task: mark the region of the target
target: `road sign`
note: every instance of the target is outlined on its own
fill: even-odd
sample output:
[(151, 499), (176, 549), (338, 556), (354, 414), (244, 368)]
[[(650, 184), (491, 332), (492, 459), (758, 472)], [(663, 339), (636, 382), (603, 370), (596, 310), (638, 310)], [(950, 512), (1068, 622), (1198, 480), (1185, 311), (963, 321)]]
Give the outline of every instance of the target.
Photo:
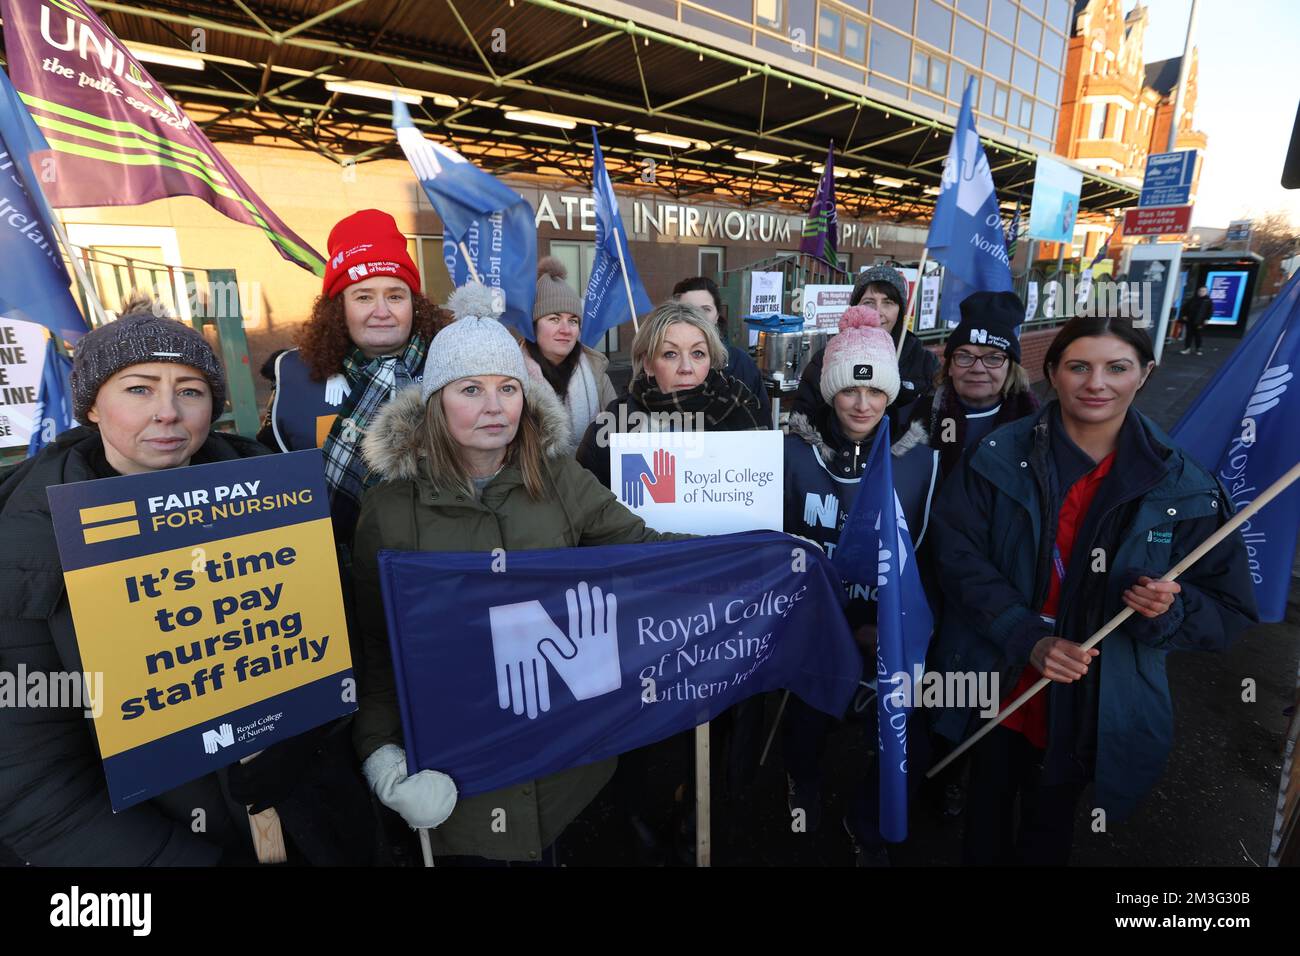
[(1225, 238), (1226, 241), (1249, 241), (1251, 234), (1252, 220), (1230, 221)]
[(1148, 157), (1139, 203), (1140, 207), (1161, 206), (1176, 206), (1188, 203), (1196, 167), (1197, 150), (1181, 150), (1175, 152), (1155, 154)]
[(1171, 235), (1188, 233), (1192, 209), (1191, 205), (1163, 207), (1139, 207), (1126, 210), (1123, 231), (1124, 235)]

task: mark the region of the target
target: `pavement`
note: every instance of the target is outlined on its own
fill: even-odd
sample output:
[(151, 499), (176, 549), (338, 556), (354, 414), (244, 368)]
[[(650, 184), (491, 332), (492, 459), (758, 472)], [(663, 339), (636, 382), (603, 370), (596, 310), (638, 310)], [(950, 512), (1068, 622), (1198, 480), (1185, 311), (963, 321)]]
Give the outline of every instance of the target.
[[(1081, 800), (1072, 864), (1088, 866), (1266, 866), (1273, 827), (1285, 734), (1295, 700), (1300, 650), (1300, 570), (1297, 566), (1286, 623), (1252, 628), (1225, 654), (1171, 653), (1168, 674), (1174, 703), (1175, 743), (1162, 779), (1129, 820), (1095, 832), (1090, 793)], [(875, 741), (866, 741), (860, 724), (846, 721), (832, 733), (825, 760), (822, 824), (816, 833), (792, 833), (778, 739), (766, 763), (749, 786), (728, 788), (724, 771), (725, 748), (715, 733), (712, 816), (713, 866), (852, 866), (851, 846), (840, 824), (848, 796), (857, 785)], [(672, 846), (681, 806), (673, 800), (693, 775), (691, 740), (681, 737), (654, 745), (644, 791), (645, 819), (663, 846), (663, 853), (648, 853), (632, 838), (620, 793), (612, 783), (571, 826), (560, 841), (559, 856), (562, 865), (690, 865), (690, 854), (675, 853)], [(1207, 337), (1203, 356), (1183, 355), (1174, 345), (1137, 399), (1138, 408), (1166, 429), (1174, 424), (1240, 340)], [(961, 819), (945, 817), (924, 799), (912, 808), (910, 838), (890, 853), (895, 866), (950, 866), (960, 864)], [(767, 728), (772, 725), (781, 695), (771, 693), (764, 702)], [(1253, 701), (1245, 689), (1253, 681)]]

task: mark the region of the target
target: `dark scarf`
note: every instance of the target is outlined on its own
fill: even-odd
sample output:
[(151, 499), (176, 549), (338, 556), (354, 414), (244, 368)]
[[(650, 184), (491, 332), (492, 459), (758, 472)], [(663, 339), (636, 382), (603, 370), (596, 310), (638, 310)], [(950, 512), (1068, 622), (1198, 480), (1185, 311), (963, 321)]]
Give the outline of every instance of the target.
[[(932, 397), (927, 424), (928, 438), (931, 447), (939, 449), (941, 474), (946, 477), (956, 465), (965, 449), (967, 407), (962, 404), (949, 379), (940, 384)], [(1001, 406), (994, 417), (993, 429), (1036, 413), (1041, 406), (1031, 389), (1018, 392), (1012, 392), (1002, 397)], [(950, 417), (955, 425), (955, 439), (951, 442), (943, 442), (944, 421)], [(922, 408), (917, 410), (919, 415), (925, 413)]]
[(690, 389), (668, 392), (660, 390), (654, 378), (642, 373), (635, 378), (629, 388), (629, 395), (652, 413), (702, 414), (707, 431), (719, 431), (761, 430), (768, 427), (760, 410), (758, 400), (744, 385), (730, 375), (715, 369), (710, 371), (702, 383)]
[(583, 354), (582, 344), (577, 342), (566, 357), (556, 365), (546, 358), (535, 341), (525, 340), (525, 347), (528, 353), (538, 364), (544, 377), (561, 401), (565, 400), (572, 375)]

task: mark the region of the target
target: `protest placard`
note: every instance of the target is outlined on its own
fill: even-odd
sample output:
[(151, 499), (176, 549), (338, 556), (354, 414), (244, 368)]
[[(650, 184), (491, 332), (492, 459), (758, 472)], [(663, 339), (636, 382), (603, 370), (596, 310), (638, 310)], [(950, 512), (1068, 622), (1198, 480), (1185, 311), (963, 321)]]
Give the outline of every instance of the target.
[(33, 429), (40, 426), (36, 420), (40, 395), (40, 386), (46, 350), (46, 332), (43, 327), (31, 322), (0, 318), (0, 449), (28, 446)]
[(102, 698), (94, 703), (94, 725), (114, 810), (121, 810), (356, 709), (356, 697), (320, 450), (311, 450), (49, 487), (48, 493), (83, 671), (102, 675)]
[(704, 534), (782, 528), (783, 475), (783, 433), (776, 431), (704, 432), (693, 428), (694, 422), (668, 423), (681, 430), (610, 433), (611, 488), (623, 504), (657, 530)]

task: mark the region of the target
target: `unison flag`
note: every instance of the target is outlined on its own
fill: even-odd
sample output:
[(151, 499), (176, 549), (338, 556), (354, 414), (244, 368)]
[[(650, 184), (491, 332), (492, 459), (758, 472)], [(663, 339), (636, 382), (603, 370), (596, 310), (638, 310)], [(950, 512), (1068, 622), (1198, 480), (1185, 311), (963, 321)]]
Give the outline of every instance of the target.
[(833, 160), (833, 141), (829, 148), (822, 176), (803, 228), (800, 250), (823, 260), (834, 267), (838, 267), (837, 246), (837, 218)]
[(594, 150), (592, 182), (596, 220), (596, 240), (595, 257), (585, 293), (581, 332), (582, 344), (595, 346), (607, 330), (648, 312), (653, 306), (642, 284), (631, 256), (613, 188), (605, 166), (595, 127), (592, 131)]
[(73, 342), (89, 330), (70, 293), (69, 279), (51, 222), (52, 218), (29, 160), (30, 153), (49, 148), (3, 71), (0, 69), (0, 264), (0, 315), (41, 324), (65, 341)]
[(955, 325), (959, 320), (960, 301), (976, 291), (1012, 291), (1012, 279), (995, 187), (987, 159), (974, 124), (972, 109), (973, 79), (967, 86), (943, 171), (942, 183), (927, 239), (929, 255), (945, 266), (945, 277), (941, 300), (941, 313), (946, 324)]
[(505, 301), (501, 320), (532, 341), (535, 335), (531, 316), (536, 292), (536, 229), (533, 210), (525, 199), (496, 178), (478, 168), (454, 150), (425, 138), (413, 124), (405, 103), (393, 101), (393, 124), (402, 150), (444, 225), (444, 261), (456, 287), (471, 279), (470, 261), (481, 283), (501, 290)]
[[(1171, 437), (1222, 483), (1236, 510), (1246, 506), (1299, 460), (1295, 423), (1300, 419), (1300, 389), (1293, 380), (1300, 363), (1300, 275), (1295, 274), (1171, 431)], [(1300, 526), (1300, 486), (1297, 482), (1241, 527), (1262, 622), (1281, 622), (1284, 618)]]
[(861, 482), (834, 553), (833, 564), (843, 578), (865, 588), (877, 588), (877, 692), (880, 780), (880, 835), (885, 841), (900, 842), (907, 837), (908, 722), (916, 688), (902, 686), (923, 666), (934, 622), (921, 581), (910, 532), (894, 487), (889, 439), (889, 420), (886, 415), (879, 426)]
[(0, 0), (7, 58), (14, 83), (57, 158), (52, 182), (42, 184), (54, 207), (135, 205), (166, 197), (189, 195), (198, 197), (229, 218), (261, 229), (283, 258), (323, 276), (325, 261), (267, 207), (199, 129), (83, 0)]
[(822, 552), (777, 532), (753, 532), (674, 542), (511, 552), (505, 574), (493, 553), (380, 552), (379, 567), (410, 770), (433, 769), (450, 774), (463, 796), (482, 793), (648, 745), (708, 721), (743, 698), (786, 687), (812, 706), (839, 718), (857, 685), (862, 661), (842, 611), (843, 589), (838, 575)]

